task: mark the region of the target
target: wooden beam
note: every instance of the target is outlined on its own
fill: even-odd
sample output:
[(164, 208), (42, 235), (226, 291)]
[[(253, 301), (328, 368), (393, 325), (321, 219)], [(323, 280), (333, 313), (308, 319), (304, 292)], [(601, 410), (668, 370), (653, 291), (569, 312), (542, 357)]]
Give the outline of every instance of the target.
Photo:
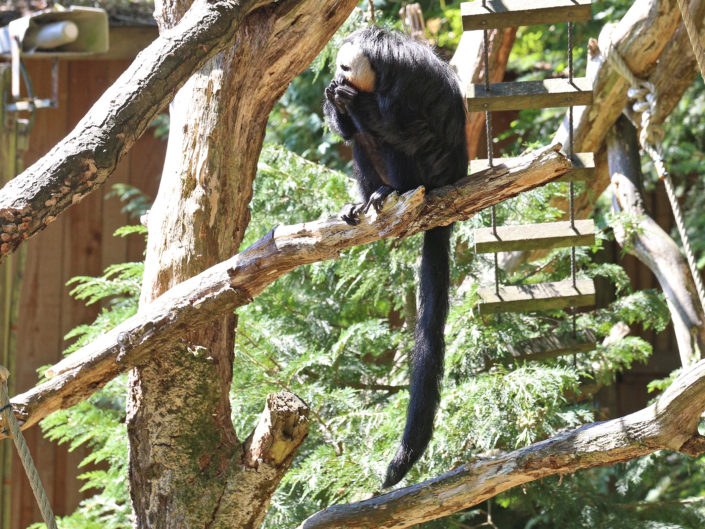
[(508, 251), (517, 251), (541, 249), (548, 249), (572, 246), (588, 246), (594, 244), (595, 227), (592, 219), (575, 220), (574, 228), (568, 221), (519, 225), (498, 226), (495, 234), (493, 228), (481, 228), (474, 231), (475, 253), (488, 253)]
[(588, 105), (592, 103), (593, 96), (591, 81), (587, 78), (574, 78), (572, 83), (567, 79), (562, 78), (558, 79), (547, 79), (540, 81), (497, 83), (490, 84), (490, 88), (488, 92), (483, 84), (469, 84), (466, 94), (468, 112), (511, 110), (518, 110), (532, 108), (564, 107), (575, 105)]
[(504, 312), (526, 312), (584, 306), (595, 304), (595, 288), (592, 279), (581, 279), (576, 282), (576, 288), (572, 284), (571, 279), (565, 281), (529, 285), (507, 286), (500, 286), (498, 296), (494, 286), (480, 288), (478, 292), (481, 300), (479, 308), (481, 314), (488, 314)]
[(540, 360), (554, 358), (564, 355), (590, 351), (594, 349), (597, 341), (594, 332), (590, 330), (581, 330), (576, 333), (576, 337), (571, 335), (573, 334), (540, 336), (526, 341), (519, 344), (515, 347), (511, 346), (508, 348), (511, 355), (517, 360)]
[[(594, 177), (595, 163), (593, 153), (577, 153), (569, 158), (573, 164), (573, 168), (555, 181), (559, 182), (582, 181), (589, 181)], [(489, 159), (477, 159), (470, 162), (470, 175), (489, 168)], [(503, 157), (492, 160), (495, 167), (505, 164), (513, 165), (515, 162), (515, 157)]]
[(484, 4), (479, 0), (473, 2), (466, 2), (461, 4), (461, 14), (464, 31), (468, 31), (486, 29), (524, 26), (586, 20), (592, 19), (591, 0), (489, 0)]

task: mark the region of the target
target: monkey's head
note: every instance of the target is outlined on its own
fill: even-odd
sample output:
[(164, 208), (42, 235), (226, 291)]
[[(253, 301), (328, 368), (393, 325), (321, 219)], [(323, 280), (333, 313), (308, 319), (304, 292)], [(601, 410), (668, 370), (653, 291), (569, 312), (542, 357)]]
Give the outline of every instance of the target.
[(340, 81), (343, 80), (361, 92), (373, 92), (375, 87), (375, 73), (367, 56), (362, 48), (358, 39), (353, 39), (345, 42), (338, 52), (336, 60), (336, 79)]

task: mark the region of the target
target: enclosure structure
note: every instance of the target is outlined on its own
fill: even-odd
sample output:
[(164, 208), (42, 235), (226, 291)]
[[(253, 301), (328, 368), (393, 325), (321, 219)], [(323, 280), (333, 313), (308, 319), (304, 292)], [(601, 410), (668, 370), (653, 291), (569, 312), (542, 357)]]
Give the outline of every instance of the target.
[[(22, 273), (13, 280), (20, 289), (19, 308), (13, 328), (0, 330), (0, 335), (10, 330), (14, 333), (16, 347), (11, 379), (14, 393), (24, 391), (37, 384), (37, 368), (58, 362), (67, 343), (62, 337), (77, 325), (93, 321), (100, 307), (71, 299), (66, 281), (78, 275), (100, 275), (109, 264), (143, 260), (144, 256), (144, 238), (134, 235), (124, 238), (112, 236), (115, 229), (128, 223), (127, 215), (121, 211), (123, 206), (116, 197), (105, 199), (112, 189), (108, 186), (82, 200), (66, 215), (59, 217), (39, 236), (27, 244)], [(119, 25), (112, 19), (109, 53), (98, 57), (59, 61), (59, 95), (57, 108), (37, 109), (34, 126), (25, 143), (27, 150), (18, 153), (25, 168), (31, 165), (71, 131), (93, 104), (130, 64), (139, 51), (150, 43), (158, 34), (155, 23)], [(56, 515), (73, 512), (81, 497), (78, 464), (86, 452), (80, 449), (70, 453), (66, 447), (44, 439), (40, 429), (36, 428), (24, 432)], [(11, 468), (0, 467), (2, 486), (0, 497), (0, 529), (22, 529), (42, 519), (24, 472), (11, 443), (2, 443), (0, 455), (12, 458)], [(112, 182), (135, 185), (152, 197), (156, 194), (164, 158), (165, 142), (148, 133), (143, 136), (117, 167)], [(25, 62), (37, 96), (47, 97), (51, 94), (51, 59), (30, 59)], [(4, 301), (10, 290), (1, 293)]]

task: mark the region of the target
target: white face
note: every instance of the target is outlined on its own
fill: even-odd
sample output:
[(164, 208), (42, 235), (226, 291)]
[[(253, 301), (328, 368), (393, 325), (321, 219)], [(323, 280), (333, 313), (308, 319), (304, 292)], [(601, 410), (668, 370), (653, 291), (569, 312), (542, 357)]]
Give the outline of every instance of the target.
[(368, 59), (354, 42), (346, 42), (340, 49), (337, 55), (336, 62), (336, 78), (345, 78), (352, 85), (359, 90), (365, 92), (374, 92), (375, 74)]

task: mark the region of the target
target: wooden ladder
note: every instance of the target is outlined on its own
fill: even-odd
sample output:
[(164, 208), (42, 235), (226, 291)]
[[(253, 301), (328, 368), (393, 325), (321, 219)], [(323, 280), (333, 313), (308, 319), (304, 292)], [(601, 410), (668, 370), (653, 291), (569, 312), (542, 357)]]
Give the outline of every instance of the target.
[[(592, 89), (590, 81), (584, 78), (536, 81), (469, 85), (466, 91), (467, 109), (472, 112), (587, 105), (592, 103)], [(461, 4), (461, 14), (464, 31), (591, 20), (591, 0), (477, 0)], [(481, 314), (492, 314), (504, 312), (524, 312), (593, 305), (595, 301), (595, 288), (592, 279), (572, 279), (557, 282), (538, 284), (506, 286), (486, 286), (479, 289), (479, 309)], [(595, 230), (593, 221), (588, 219), (526, 225), (500, 226), (475, 230), (475, 252), (480, 253), (494, 253), (507, 251), (549, 249), (590, 245), (594, 244)], [(591, 331), (583, 331), (567, 336), (545, 336), (530, 340), (511, 352), (513, 357), (524, 359), (549, 358), (572, 352), (594, 349), (595, 337)], [(558, 181), (572, 182), (591, 179), (594, 175), (594, 153), (575, 153), (570, 156), (574, 168)], [(489, 168), (490, 159), (474, 160), (470, 163), (470, 174)], [(492, 166), (496, 166), (512, 159), (501, 158), (493, 160)]]

